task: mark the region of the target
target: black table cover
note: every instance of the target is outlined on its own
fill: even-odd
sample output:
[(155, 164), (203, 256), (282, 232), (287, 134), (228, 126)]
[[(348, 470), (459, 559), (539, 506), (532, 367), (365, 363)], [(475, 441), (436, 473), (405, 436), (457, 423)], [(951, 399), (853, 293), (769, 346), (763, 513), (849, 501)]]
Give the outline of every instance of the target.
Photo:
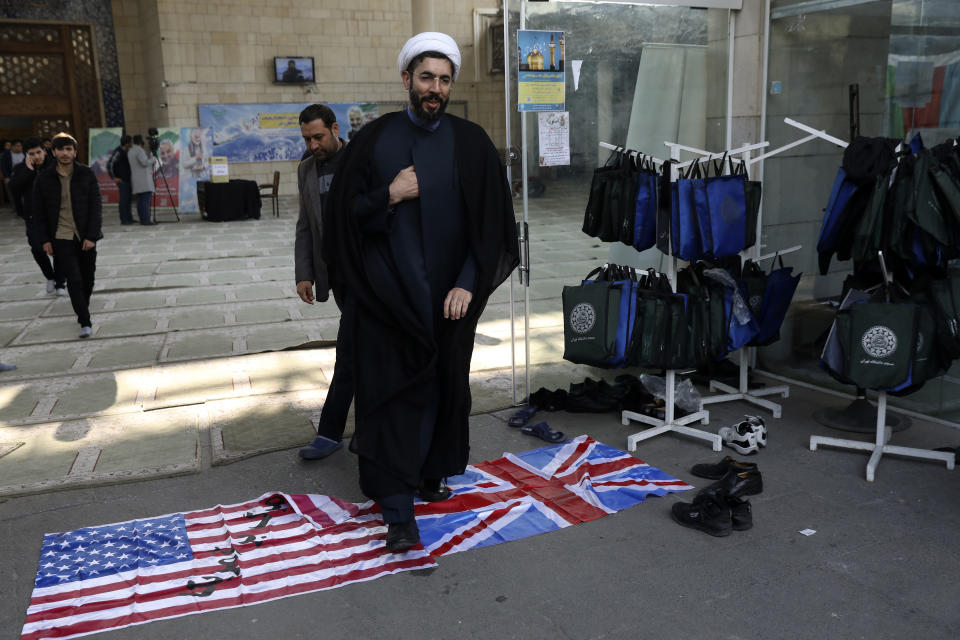
[(261, 211), (261, 200), (259, 191), (256, 181), (235, 179), (225, 183), (217, 183), (206, 181), (198, 183), (198, 198), (201, 210), (205, 219), (209, 221), (226, 221), (252, 218), (259, 219)]

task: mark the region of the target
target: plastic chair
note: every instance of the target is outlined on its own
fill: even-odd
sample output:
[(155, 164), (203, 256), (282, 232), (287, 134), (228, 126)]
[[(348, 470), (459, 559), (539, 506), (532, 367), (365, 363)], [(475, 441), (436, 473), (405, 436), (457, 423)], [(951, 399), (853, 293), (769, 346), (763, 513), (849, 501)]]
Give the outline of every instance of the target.
[[(260, 184), (257, 186), (261, 193), (261, 198), (267, 198), (272, 200), (272, 205), (274, 216), (279, 218), (278, 189), (279, 191), (280, 172), (275, 170), (272, 183)], [(264, 193), (264, 189), (269, 189), (269, 193)]]

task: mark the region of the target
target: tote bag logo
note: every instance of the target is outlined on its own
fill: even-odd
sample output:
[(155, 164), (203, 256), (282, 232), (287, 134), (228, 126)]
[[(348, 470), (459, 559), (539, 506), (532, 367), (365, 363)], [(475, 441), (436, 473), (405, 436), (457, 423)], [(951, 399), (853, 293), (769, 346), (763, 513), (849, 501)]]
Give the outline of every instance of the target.
[(897, 338), (894, 332), (885, 326), (874, 326), (867, 330), (863, 335), (861, 341), (862, 346), (868, 355), (874, 358), (887, 358), (895, 352), (897, 347)]
[(574, 306), (570, 314), (569, 320), (571, 328), (578, 334), (584, 334), (590, 331), (594, 326), (596, 319), (596, 315), (594, 307), (590, 303), (583, 302)]

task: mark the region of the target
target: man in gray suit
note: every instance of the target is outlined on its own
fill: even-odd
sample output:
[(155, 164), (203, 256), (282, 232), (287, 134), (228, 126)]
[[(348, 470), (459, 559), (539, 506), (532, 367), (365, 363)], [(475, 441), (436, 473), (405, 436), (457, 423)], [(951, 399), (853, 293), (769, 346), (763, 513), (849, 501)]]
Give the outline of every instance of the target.
[[(339, 129), (334, 112), (324, 104), (313, 104), (304, 109), (299, 116), (299, 124), (309, 155), (302, 159), (298, 168), (299, 215), (296, 227), (295, 248), (295, 276), (298, 296), (306, 303), (323, 302), (328, 299), (330, 289), (326, 264), (323, 256), (322, 217), (327, 195), (345, 143), (339, 136)], [(301, 458), (318, 459), (326, 457), (340, 448), (347, 415), (354, 393), (353, 370), (353, 333), (352, 320), (353, 306), (349, 296), (336, 300), (341, 310), (341, 321), (337, 337), (336, 361), (333, 375), (321, 413), (317, 437), (306, 447), (298, 451)]]

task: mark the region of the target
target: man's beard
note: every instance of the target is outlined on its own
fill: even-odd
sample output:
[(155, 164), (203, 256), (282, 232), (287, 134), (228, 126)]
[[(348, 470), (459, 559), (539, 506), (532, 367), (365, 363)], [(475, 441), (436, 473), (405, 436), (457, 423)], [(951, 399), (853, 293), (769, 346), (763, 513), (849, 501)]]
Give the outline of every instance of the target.
[(422, 123), (433, 123), (439, 120), (444, 113), (449, 100), (441, 100), (439, 109), (433, 112), (424, 109), (423, 104), (423, 100), (433, 98), (440, 99), (439, 95), (432, 92), (423, 97), (418, 96), (412, 85), (409, 91), (409, 99), (415, 115)]

